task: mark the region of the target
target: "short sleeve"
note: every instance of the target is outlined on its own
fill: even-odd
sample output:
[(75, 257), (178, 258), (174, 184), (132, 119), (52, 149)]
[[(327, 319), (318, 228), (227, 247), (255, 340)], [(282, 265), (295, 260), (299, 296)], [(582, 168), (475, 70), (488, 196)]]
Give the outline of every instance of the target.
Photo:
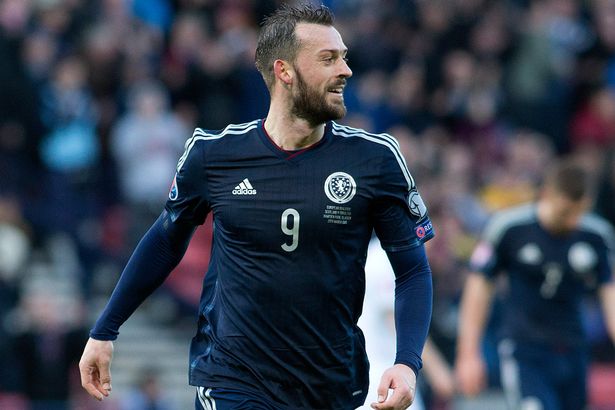
[(495, 277), (502, 268), (501, 263), (502, 261), (499, 250), (502, 239), (507, 234), (507, 225), (503, 221), (505, 218), (500, 215), (495, 215), (489, 222), (485, 228), (479, 241), (473, 251), (469, 261), (470, 269), (475, 272), (481, 273), (490, 278)]
[(594, 224), (598, 227), (596, 230), (602, 240), (598, 250), (599, 260), (597, 271), (597, 280), (600, 285), (615, 282), (614, 272), (615, 266), (615, 234), (611, 225), (605, 220), (601, 218), (591, 218), (595, 220)]
[(401, 154), (396, 147), (392, 147), (383, 158), (380, 175), (380, 183), (376, 190), (376, 195), (371, 212), (375, 231), (385, 251), (399, 251), (416, 247), (430, 239), (434, 236), (434, 230), (425, 205)]
[(210, 208), (208, 199), (207, 184), (205, 176), (205, 164), (203, 152), (203, 144), (193, 138), (187, 141), (185, 152), (179, 160), (176, 173), (171, 186), (165, 208), (169, 213), (173, 222), (179, 221), (197, 225), (203, 224)]
[(606, 248), (604, 253), (600, 257), (600, 261), (597, 274), (598, 283), (601, 285), (615, 282), (614, 269), (615, 257), (613, 249)]

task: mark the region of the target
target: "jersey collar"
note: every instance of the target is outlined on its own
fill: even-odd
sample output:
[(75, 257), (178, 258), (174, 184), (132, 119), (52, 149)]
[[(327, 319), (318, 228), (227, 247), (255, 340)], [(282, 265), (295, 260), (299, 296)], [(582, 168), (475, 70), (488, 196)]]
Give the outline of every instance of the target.
[(326, 146), (331, 139), (331, 122), (326, 122), (323, 136), (320, 140), (309, 146), (298, 150), (284, 150), (275, 143), (266, 131), (264, 126), (266, 118), (260, 120), (257, 128), (258, 134), (262, 141), (274, 154), (282, 159), (293, 162), (312, 155)]

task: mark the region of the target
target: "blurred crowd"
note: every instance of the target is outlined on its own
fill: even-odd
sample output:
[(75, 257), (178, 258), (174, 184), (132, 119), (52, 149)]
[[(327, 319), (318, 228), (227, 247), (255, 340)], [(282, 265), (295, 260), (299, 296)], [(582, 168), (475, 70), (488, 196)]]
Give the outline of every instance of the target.
[[(283, 1), (275, 0), (0, 0), (0, 399), (35, 409), (65, 409), (78, 384), (75, 367), (92, 318), (102, 306), (91, 301), (107, 297), (134, 245), (163, 207), (179, 156), (195, 125), (209, 130), (267, 115), (268, 93), (253, 63), (259, 22)], [(342, 123), (397, 137), (438, 232), (428, 249), (434, 277), (435, 299), (431, 337), (446, 359), (453, 361), (458, 301), (469, 255), (487, 218), (497, 209), (533, 199), (545, 165), (560, 155), (576, 155), (592, 171), (596, 182), (596, 211), (615, 224), (615, 1), (599, 0), (323, 0), (336, 13), (336, 24), (349, 48), (349, 64), (354, 73), (344, 94), (349, 113)], [(193, 315), (210, 242), (206, 232), (198, 234), (185, 263), (165, 286), (178, 305), (178, 314)], [(615, 360), (590, 303), (587, 322), (596, 360)]]

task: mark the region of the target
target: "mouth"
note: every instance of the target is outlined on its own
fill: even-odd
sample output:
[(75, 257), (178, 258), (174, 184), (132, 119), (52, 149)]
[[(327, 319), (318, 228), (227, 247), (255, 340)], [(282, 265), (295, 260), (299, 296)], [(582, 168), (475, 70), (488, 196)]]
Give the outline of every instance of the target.
[(327, 89), (328, 93), (341, 97), (343, 97), (343, 94), (344, 86), (336, 86), (338, 87), (334, 87)]

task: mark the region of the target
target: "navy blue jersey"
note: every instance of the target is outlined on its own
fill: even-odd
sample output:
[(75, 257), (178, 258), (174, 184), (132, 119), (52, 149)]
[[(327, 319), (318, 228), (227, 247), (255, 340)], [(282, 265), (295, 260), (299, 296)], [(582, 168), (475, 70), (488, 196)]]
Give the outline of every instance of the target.
[(265, 393), (276, 400), (280, 408), (347, 409), (362, 404), (367, 393), (368, 366), (362, 333), (356, 325), (361, 312), (365, 285), (364, 267), (368, 242), (374, 229), (386, 250), (400, 250), (416, 247), (433, 236), (433, 230), (424, 205), (395, 140), (386, 134), (378, 135), (328, 122), (323, 138), (312, 147), (292, 153), (279, 149), (266, 134), (262, 119), (213, 132), (197, 129), (187, 143), (166, 206), (173, 219), (200, 225), (210, 211), (214, 218), (213, 246), (210, 265), (204, 283), (197, 334), (191, 346), (190, 384), (208, 387), (235, 388)]
[(581, 321), (580, 303), (584, 293), (612, 280), (613, 232), (609, 224), (597, 216), (589, 214), (583, 217), (577, 229), (566, 234), (555, 235), (542, 228), (538, 220), (535, 205), (526, 205), (504, 211), (495, 216), (487, 227), (481, 242), (475, 250), (471, 260), (473, 270), (484, 273), (489, 279), (503, 271), (508, 275), (508, 289), (504, 297), (503, 316), (501, 326), (502, 335), (516, 340), (544, 344), (574, 347), (583, 345), (585, 339)]

